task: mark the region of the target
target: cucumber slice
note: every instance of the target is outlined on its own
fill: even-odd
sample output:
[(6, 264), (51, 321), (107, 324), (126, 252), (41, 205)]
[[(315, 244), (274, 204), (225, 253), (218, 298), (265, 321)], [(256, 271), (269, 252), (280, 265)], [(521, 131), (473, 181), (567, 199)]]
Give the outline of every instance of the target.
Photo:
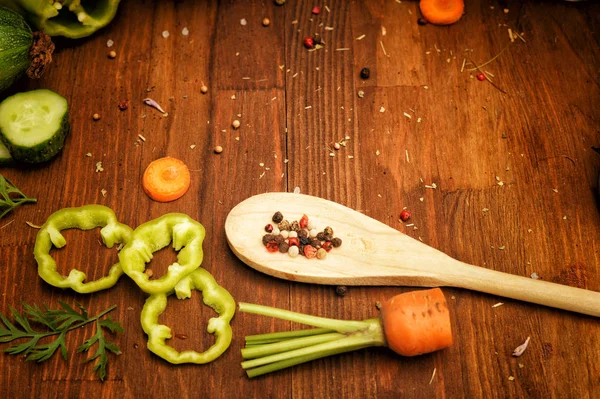
[(66, 137), (69, 131), (68, 112), (68, 104), (65, 98), (54, 92), (44, 89), (40, 89), (16, 94), (5, 99), (0, 105), (0, 137), (15, 160), (31, 163), (37, 163), (47, 161), (57, 154), (63, 148)]
[(5, 145), (0, 140), (0, 166), (2, 166), (12, 164), (13, 160), (13, 159), (9, 151)]

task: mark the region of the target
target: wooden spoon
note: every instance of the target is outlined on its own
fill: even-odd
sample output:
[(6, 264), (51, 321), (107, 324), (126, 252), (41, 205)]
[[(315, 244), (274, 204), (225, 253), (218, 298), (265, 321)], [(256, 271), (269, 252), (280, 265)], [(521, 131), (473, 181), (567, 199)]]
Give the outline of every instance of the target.
[[(233, 252), (246, 264), (257, 270), (279, 278), (300, 282), (337, 285), (424, 286), (448, 286), (464, 288), (600, 317), (600, 293), (495, 271), (461, 262), (370, 217), (334, 202), (307, 195), (287, 193), (267, 193), (248, 198), (232, 209), (226, 220), (225, 229), (228, 242)], [(308, 259), (302, 256), (292, 258), (286, 254), (268, 252), (262, 243), (263, 229), (276, 211), (280, 211), (288, 221), (298, 220), (306, 213), (321, 232), (327, 226), (333, 227), (334, 235), (342, 239), (342, 245), (330, 251), (325, 259)]]

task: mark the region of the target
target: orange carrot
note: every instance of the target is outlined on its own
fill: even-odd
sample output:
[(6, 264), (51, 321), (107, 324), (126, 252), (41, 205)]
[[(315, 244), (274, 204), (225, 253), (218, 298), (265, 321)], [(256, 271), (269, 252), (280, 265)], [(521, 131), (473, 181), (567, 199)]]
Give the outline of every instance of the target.
[(154, 200), (160, 202), (166, 202), (173, 201), (183, 196), (190, 187), (190, 175), (188, 167), (181, 161), (175, 158), (169, 157), (165, 157), (156, 160), (150, 163), (144, 173), (142, 183), (145, 193)]
[(410, 292), (397, 295), (383, 303), (381, 309), (381, 315), (384, 332), (388, 347), (403, 356), (413, 356), (435, 351), (452, 345), (452, 334), (448, 309), (444, 295), (439, 288)]
[(430, 23), (438, 25), (447, 25), (455, 23), (462, 17), (464, 10), (464, 0), (421, 0), (419, 6), (424, 18), (427, 19)]
[(286, 310), (239, 302), (239, 311), (278, 318), (312, 326), (317, 328), (292, 331), (246, 336), (246, 347), (242, 349), (243, 360), (242, 365), (249, 377), (254, 377), (320, 358), (373, 346), (387, 346), (400, 355), (413, 356), (445, 348), (452, 344), (452, 337), (449, 314), (444, 295), (439, 288), (404, 293), (391, 298), (382, 305), (380, 317), (360, 321), (331, 319), (293, 312)]

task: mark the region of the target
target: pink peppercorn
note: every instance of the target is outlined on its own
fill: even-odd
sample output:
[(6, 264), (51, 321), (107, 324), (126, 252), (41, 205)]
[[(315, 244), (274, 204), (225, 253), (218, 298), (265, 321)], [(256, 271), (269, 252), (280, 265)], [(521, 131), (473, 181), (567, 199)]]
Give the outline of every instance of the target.
[(291, 246), (299, 246), (299, 242), (298, 238), (292, 237), (290, 238), (288, 238), (288, 244)]
[(303, 229), (305, 229), (307, 227), (308, 223), (308, 217), (307, 215), (303, 215), (299, 222), (300, 227)]
[(271, 224), (267, 224), (265, 227), (265, 231), (269, 233), (271, 233), (273, 230), (273, 225)]
[(400, 214), (400, 219), (404, 222), (406, 222), (410, 217), (410, 212), (406, 210), (402, 210)]
[(487, 79), (486, 78), (485, 74), (481, 73), (478, 73), (476, 76), (476, 77), (479, 81), (483, 81)]
[(304, 46), (309, 49), (315, 48), (314, 47), (314, 40), (310, 37), (305, 37), (303, 41)]
[(330, 252), (333, 247), (332, 243), (330, 241), (326, 241), (322, 243), (321, 246), (325, 251)]
[(312, 14), (317, 15), (321, 12), (321, 8), (318, 6), (314, 6), (312, 10)]
[(266, 248), (269, 252), (278, 252), (279, 250), (279, 245), (276, 241), (272, 241), (272, 242), (267, 243)]
[(307, 258), (313, 258), (316, 256), (317, 250), (317, 249), (310, 245), (305, 245), (303, 250), (306, 257)]

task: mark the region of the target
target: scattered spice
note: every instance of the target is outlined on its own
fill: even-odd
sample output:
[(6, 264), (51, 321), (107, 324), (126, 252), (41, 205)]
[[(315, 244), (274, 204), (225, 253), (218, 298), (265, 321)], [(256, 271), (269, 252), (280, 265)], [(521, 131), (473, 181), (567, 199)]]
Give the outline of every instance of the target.
[(167, 38), (171, 35), (170, 34), (168, 30), (164, 30), (162, 33), (162, 37), (166, 39)]
[(162, 107), (154, 100), (150, 98), (145, 98), (143, 101), (145, 104), (151, 107), (156, 109), (162, 113), (164, 114), (166, 113)]
[(36, 224), (31, 223), (33, 222), (26, 221), (25, 223), (30, 227), (36, 229), (41, 229), (41, 226), (36, 225)]
[(348, 288), (345, 286), (337, 286), (335, 291), (336, 293), (336, 295), (343, 297), (348, 294)]
[(235, 120), (232, 122), (232, 126), (234, 129), (238, 129), (241, 125), (241, 124), (239, 120)]
[(341, 147), (340, 143), (336, 142), (335, 144), (334, 142), (334, 148), (335, 150), (339, 150)]
[(530, 341), (530, 337), (528, 336), (524, 343), (520, 345), (513, 351), (512, 356), (517, 357), (521, 356), (527, 348)]
[(96, 163), (96, 172), (100, 172), (104, 171), (103, 167), (102, 166), (102, 162), (100, 161)]
[(318, 6), (314, 6), (311, 12), (312, 12), (312, 14), (316, 15), (320, 14), (321, 10), (322, 9)]
[(400, 214), (400, 219), (404, 222), (405, 222), (410, 218), (411, 214), (410, 212), (406, 210), (402, 210)]
[(262, 24), (265, 28), (266, 27), (270, 25), (270, 19), (268, 18), (264, 18), (262, 22)]
[(286, 0), (274, 0), (274, 1), (276, 5), (280, 5), (280, 6), (284, 4), (285, 4)]
[(424, 18), (419, 18), (417, 22), (419, 26), (420, 25), (423, 26), (428, 24), (428, 21)]
[(370, 72), (369, 68), (365, 68), (367, 67), (363, 68), (362, 68), (360, 72), (360, 77), (365, 80), (370, 78)]
[(242, 26), (246, 26), (247, 24), (247, 20), (244, 18), (243, 17), (240, 21), (240, 23)]
[(111, 59), (112, 59), (116, 58), (116, 54), (117, 55), (115, 51), (111, 51), (108, 53), (108, 57)]
[(182, 30), (181, 34), (184, 36), (188, 36), (189, 35), (189, 31), (187, 27), (184, 27)]
[(217, 154), (219, 154), (223, 152), (223, 147), (218, 145), (214, 148), (214, 152)]
[(480, 72), (476, 76), (477, 80), (482, 81), (486, 80), (486, 78), (485, 74)]
[(208, 88), (207, 86), (203, 84), (200, 89), (200, 90), (202, 94), (206, 94), (208, 92)]
[(114, 41), (110, 39), (108, 41), (107, 39), (106, 46), (110, 48), (111, 47), (114, 45)]
[(308, 49), (313, 49), (314, 47), (314, 42), (313, 38), (309, 37), (305, 37), (303, 40), (303, 42), (304, 46)]
[(118, 106), (119, 110), (124, 111), (128, 109), (128, 103), (125, 99), (118, 104)]
[(364, 92), (363, 90), (359, 90), (357, 94), (359, 98), (364, 98), (365, 93)]
[(96, 113), (95, 112), (92, 116), (92, 119), (95, 121), (97, 121), (101, 119), (101, 118), (100, 114)]

